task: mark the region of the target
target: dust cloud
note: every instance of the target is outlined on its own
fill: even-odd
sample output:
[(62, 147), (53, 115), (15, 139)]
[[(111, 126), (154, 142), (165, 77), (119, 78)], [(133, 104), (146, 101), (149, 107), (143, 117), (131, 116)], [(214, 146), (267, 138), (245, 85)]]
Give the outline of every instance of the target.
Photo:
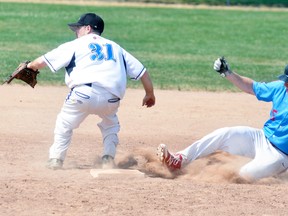
[(215, 152), (215, 153), (203, 158), (197, 159), (180, 171), (174, 172), (169, 171), (157, 158), (155, 149), (139, 148), (133, 150), (131, 154), (123, 154), (117, 155), (118, 158), (117, 163), (117, 167), (123, 169), (136, 169), (140, 171), (145, 173), (148, 177), (158, 177), (168, 179), (179, 179), (195, 181), (200, 182), (223, 183), (246, 184), (271, 184), (288, 183), (288, 171), (276, 177), (265, 178), (253, 183), (246, 180), (242, 178), (238, 175), (238, 169), (246, 163), (251, 159), (229, 154), (225, 152)]

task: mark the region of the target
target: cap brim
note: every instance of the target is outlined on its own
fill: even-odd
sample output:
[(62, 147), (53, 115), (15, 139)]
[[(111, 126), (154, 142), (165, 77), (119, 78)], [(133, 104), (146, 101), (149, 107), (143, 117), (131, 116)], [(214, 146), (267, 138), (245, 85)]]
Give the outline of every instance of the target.
[(283, 74), (279, 76), (278, 75), (278, 79), (284, 81), (284, 82), (288, 82), (288, 76), (284, 74)]
[(69, 26), (69, 28), (73, 31), (75, 31), (80, 27), (84, 25), (77, 23), (71, 23), (67, 25)]

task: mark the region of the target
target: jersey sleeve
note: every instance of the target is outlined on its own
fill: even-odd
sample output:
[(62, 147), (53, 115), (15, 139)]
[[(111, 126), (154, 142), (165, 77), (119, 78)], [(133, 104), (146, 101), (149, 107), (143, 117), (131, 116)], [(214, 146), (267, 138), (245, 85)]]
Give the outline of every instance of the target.
[(275, 82), (264, 83), (266, 82), (253, 82), (253, 90), (258, 100), (267, 102), (271, 102), (272, 101), (274, 96), (277, 92), (276, 92), (278, 88), (277, 89), (277, 85), (281, 85), (282, 84), (278, 81), (273, 81)]
[(43, 59), (52, 72), (56, 72), (60, 69), (67, 66), (70, 62), (74, 54), (74, 47), (72, 43), (73, 42), (67, 42), (50, 51), (42, 56)]
[(146, 69), (140, 61), (130, 54), (130, 53), (123, 49), (123, 58), (126, 69), (127, 76), (131, 79), (134, 80), (139, 80), (143, 75), (146, 71)]

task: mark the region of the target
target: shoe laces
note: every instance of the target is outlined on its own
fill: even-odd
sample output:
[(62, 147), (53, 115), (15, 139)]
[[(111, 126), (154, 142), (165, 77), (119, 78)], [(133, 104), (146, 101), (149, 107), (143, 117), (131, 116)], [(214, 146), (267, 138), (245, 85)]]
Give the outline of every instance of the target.
[(168, 153), (169, 155), (167, 159), (165, 160), (165, 164), (166, 163), (168, 167), (176, 169), (180, 169), (181, 167), (182, 162), (183, 158), (181, 154), (176, 154), (174, 155), (170, 153)]

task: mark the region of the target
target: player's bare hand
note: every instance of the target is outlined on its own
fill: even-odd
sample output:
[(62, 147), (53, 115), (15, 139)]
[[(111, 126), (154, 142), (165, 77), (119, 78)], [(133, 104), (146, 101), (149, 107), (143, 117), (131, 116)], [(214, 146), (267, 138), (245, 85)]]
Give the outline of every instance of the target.
[(155, 101), (156, 101), (154, 94), (152, 95), (145, 95), (144, 99), (143, 100), (142, 106), (151, 107), (155, 105)]

